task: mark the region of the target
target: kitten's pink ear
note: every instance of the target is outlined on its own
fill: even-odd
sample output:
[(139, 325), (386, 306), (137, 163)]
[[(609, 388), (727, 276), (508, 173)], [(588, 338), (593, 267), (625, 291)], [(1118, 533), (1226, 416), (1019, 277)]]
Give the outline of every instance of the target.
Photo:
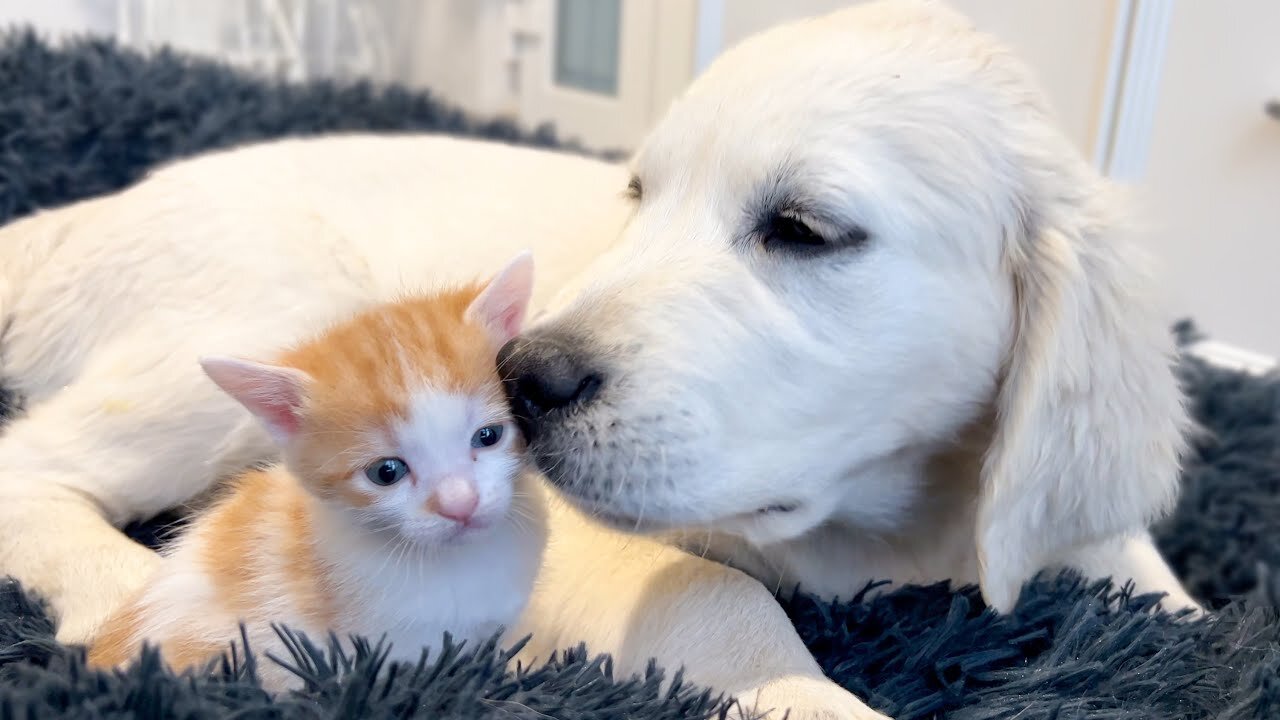
[(278, 445), (287, 443), (298, 431), (307, 386), (312, 379), (306, 373), (290, 368), (229, 357), (215, 356), (200, 358), (200, 363), (207, 376), (225, 392), (240, 403), (261, 421)]
[(533, 272), (534, 266), (532, 254), (526, 250), (513, 258), (488, 284), (466, 310), (466, 319), (480, 323), (489, 329), (499, 347), (521, 332), (533, 289)]

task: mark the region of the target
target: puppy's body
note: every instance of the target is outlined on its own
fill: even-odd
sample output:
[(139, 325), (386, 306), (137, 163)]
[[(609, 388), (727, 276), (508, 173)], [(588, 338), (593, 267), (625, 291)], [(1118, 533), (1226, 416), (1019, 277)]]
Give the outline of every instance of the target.
[[(775, 30), (724, 56), (673, 110), (630, 167), (445, 138), (335, 138), (277, 143), (212, 155), (164, 169), (131, 190), (11, 224), (0, 231), (3, 376), (31, 400), (0, 440), (0, 566), (50, 597), (65, 640), (84, 640), (156, 561), (112, 527), (198, 496), (218, 478), (272, 454), (269, 443), (235, 406), (203, 385), (193, 359), (208, 351), (256, 354), (261, 339), (299, 331), (446, 267), (460, 280), (490, 271), (494, 260), (529, 246), (543, 268), (534, 310), (562, 291), (542, 325), (608, 371), (594, 404), (539, 419), (533, 445), (545, 469), (575, 503), (622, 527), (685, 532), (684, 543), (749, 569), (769, 585), (647, 539), (606, 530), (553, 503), (545, 565), (521, 630), (536, 632), (532, 655), (583, 640), (635, 671), (652, 655), (697, 681), (806, 717), (875, 717), (864, 705), (824, 679), (769, 591), (793, 583), (846, 597), (869, 579), (978, 581), (1001, 610), (1013, 604), (1019, 583), (1043, 565), (1070, 565), (1171, 594), (1170, 605), (1193, 605), (1153, 548), (1142, 525), (1166, 506), (1176, 481), (1182, 411), (1168, 364), (1165, 322), (1141, 297), (1114, 194), (1053, 131), (1021, 66), (942, 7), (909, 1), (871, 3), (819, 20)], [(621, 196), (635, 172), (639, 202)]]
[[(348, 137), (277, 142), (209, 155), (158, 170), (132, 189), (23, 219), (0, 229), (0, 311), (8, 320), (0, 346), (0, 378), (27, 398), (27, 413), (7, 424), (0, 438), (0, 568), (49, 600), (63, 642), (88, 643), (108, 616), (141, 587), (159, 563), (159, 555), (127, 539), (116, 527), (166, 508), (197, 502), (219, 481), (255, 464), (279, 459), (269, 437), (248, 414), (201, 376), (197, 358), (210, 353), (261, 356), (275, 350), (276, 339), (307, 334), (369, 303), (419, 288), (420, 279), (461, 283), (492, 272), (496, 263), (526, 247), (539, 259), (539, 278), (531, 306), (533, 314), (606, 248), (626, 219), (625, 168), (572, 156), (441, 137)], [(548, 497), (548, 542), (528, 613), (510, 635), (536, 634), (524, 657), (531, 661), (585, 641), (593, 652), (613, 652), (619, 673), (642, 672), (651, 656), (670, 666), (688, 665), (694, 681), (774, 705), (867, 712), (855, 698), (826, 680), (768, 591), (749, 577), (650, 540), (605, 530)], [(762, 623), (780, 631), (751, 647)], [(732, 647), (741, 664), (726, 663), (723, 649)]]

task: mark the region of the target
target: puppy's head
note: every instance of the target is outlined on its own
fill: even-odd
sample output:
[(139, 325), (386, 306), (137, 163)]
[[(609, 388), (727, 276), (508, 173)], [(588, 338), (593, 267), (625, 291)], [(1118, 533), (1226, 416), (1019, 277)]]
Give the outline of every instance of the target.
[(633, 216), (616, 246), (568, 293), (555, 314), (503, 350), (502, 364), (540, 466), (564, 494), (600, 518), (631, 529), (715, 527), (763, 544), (797, 536), (836, 516), (872, 530), (907, 530), (925, 463), (991, 410), (997, 419), (979, 482), (977, 544), (988, 601), (1007, 609), (1024, 579), (1073, 544), (1139, 528), (1169, 504), (1173, 495), (1184, 413), (1169, 362), (1165, 324), (1150, 309), (1123, 240), (1112, 192), (1055, 130), (1037, 87), (1022, 64), (963, 18), (931, 2), (877, 2), (758, 35), (722, 56), (673, 107), (633, 159)]

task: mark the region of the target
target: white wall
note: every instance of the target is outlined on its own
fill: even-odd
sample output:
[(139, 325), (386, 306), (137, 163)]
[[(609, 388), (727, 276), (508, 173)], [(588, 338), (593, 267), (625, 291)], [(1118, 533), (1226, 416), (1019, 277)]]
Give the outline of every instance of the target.
[(1229, 4), (1184, 0), (1174, 5), (1146, 169), (1138, 188), (1150, 229), (1148, 241), (1163, 266), (1178, 312), (1194, 316), (1207, 332), (1225, 341), (1280, 357), (1280, 175), (1280, 122), (1263, 112), (1267, 99), (1280, 97), (1280, 3), (1275, 0), (1233, 0)]
[(409, 32), (411, 37), (393, 38), (393, 45), (404, 48), (404, 55), (394, 77), (411, 85), (429, 88), (444, 97), (482, 115), (513, 114), (516, 109), (513, 99), (510, 61), (513, 38), (505, 22), (506, 0), (400, 0), (378, 0), (382, 4), (400, 6), (386, 14), (402, 18), (398, 32)]

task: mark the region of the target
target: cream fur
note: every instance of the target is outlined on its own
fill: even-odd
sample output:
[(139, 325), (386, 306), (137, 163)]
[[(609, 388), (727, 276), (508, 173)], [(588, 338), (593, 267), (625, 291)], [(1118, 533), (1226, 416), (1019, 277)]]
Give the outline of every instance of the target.
[[(617, 435), (629, 447), (564, 483), (577, 503), (643, 524), (685, 531), (684, 541), (741, 567), (771, 586), (799, 581), (817, 593), (847, 595), (868, 578), (978, 580), (997, 609), (1010, 609), (1021, 582), (1043, 566), (1068, 565), (1169, 593), (1169, 605), (1195, 607), (1154, 549), (1144, 527), (1173, 499), (1185, 412), (1169, 364), (1170, 343), (1127, 242), (1121, 201), (1054, 129), (1027, 71), (1002, 48), (938, 3), (884, 0), (759, 35), (720, 58), (660, 124), (632, 163), (646, 185), (638, 209), (621, 196), (630, 169), (549, 153), (439, 137), (346, 137), (273, 143), (209, 155), (164, 168), (129, 190), (18, 221), (0, 230), (0, 374), (29, 397), (29, 412), (0, 436), (0, 568), (46, 594), (60, 620), (59, 638), (82, 642), (155, 564), (155, 556), (114, 529), (128, 520), (194, 500), (227, 473), (270, 455), (268, 438), (201, 374), (195, 358), (207, 353), (255, 355), (348, 309), (420, 284), (485, 276), (520, 248), (532, 248), (541, 270), (533, 306), (554, 308), (541, 327), (585, 327), (599, 344), (631, 350), (618, 369), (652, 398), (681, 393), (690, 421), (655, 420), (645, 434)], [(637, 672), (650, 656), (760, 707), (794, 707), (793, 717), (879, 717), (823, 676), (763, 583), (655, 540), (606, 530), (561, 503), (552, 503), (550, 543), (524, 628), (537, 633), (531, 656), (582, 640)], [(793, 185), (843, 223), (858, 222), (872, 233), (865, 251), (826, 264), (771, 260), (752, 245), (740, 212), (784, 166)], [(649, 420), (643, 397), (617, 393), (613, 418)], [(751, 510), (778, 499), (801, 502), (795, 513), (759, 518)], [(649, 446), (662, 462), (634, 461)]]

